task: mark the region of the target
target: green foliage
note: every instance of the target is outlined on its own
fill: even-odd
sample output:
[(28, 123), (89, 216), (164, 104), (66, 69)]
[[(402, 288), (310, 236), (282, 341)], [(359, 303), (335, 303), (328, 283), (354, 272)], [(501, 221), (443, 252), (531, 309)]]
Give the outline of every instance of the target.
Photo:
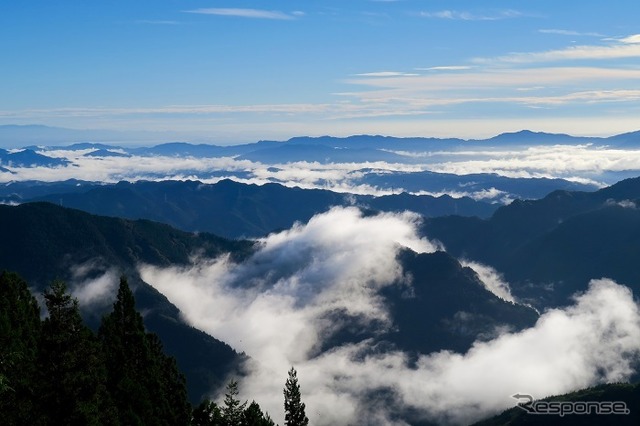
[(206, 400), (193, 410), (191, 424), (193, 426), (275, 426), (275, 424), (268, 414), (264, 414), (258, 403), (254, 401), (247, 407), (247, 401), (241, 403), (238, 397), (238, 381), (232, 380), (227, 385), (225, 397), (222, 409), (214, 402)]
[(300, 387), (298, 383), (297, 375), (296, 371), (292, 366), (288, 373), (288, 377), (285, 384), (284, 393), (285, 426), (307, 426), (309, 421), (305, 413), (305, 404), (301, 402), (301, 396)]
[(118, 408), (120, 422), (124, 424), (136, 424), (173, 425), (188, 424), (191, 412), (186, 393), (186, 382), (183, 375), (178, 370), (174, 359), (164, 355), (161, 343), (157, 336), (145, 332), (141, 315), (136, 311), (134, 297), (128, 285), (127, 280), (123, 277), (120, 282), (117, 298), (111, 313), (103, 318), (99, 331), (99, 336), (105, 356), (108, 373), (107, 386), (115, 401)]
[[(211, 401), (205, 401), (192, 411), (187, 399), (185, 378), (178, 369), (174, 359), (165, 355), (159, 337), (145, 331), (141, 315), (136, 310), (134, 297), (125, 278), (121, 278), (117, 296), (112, 312), (104, 317), (97, 337), (82, 321), (77, 300), (70, 295), (64, 282), (56, 280), (44, 294), (48, 315), (44, 321), (40, 321), (40, 309), (26, 282), (15, 274), (1, 273), (0, 278), (0, 415), (3, 425), (121, 425), (274, 426), (274, 422), (255, 401), (248, 405), (238, 399), (238, 381), (229, 382), (222, 407)], [(288, 425), (308, 425), (295, 371), (292, 367), (285, 390)]]
[(225, 424), (231, 426), (238, 426), (242, 425), (244, 410), (247, 402), (241, 403), (237, 397), (239, 392), (238, 387), (238, 382), (232, 379), (227, 386), (227, 393), (225, 394), (224, 407), (222, 411)]
[(8, 425), (19, 424), (26, 420), (34, 422), (34, 399), (32, 385), (35, 380), (35, 363), (41, 326), (40, 321), (40, 310), (36, 301), (31, 294), (25, 281), (15, 274), (3, 272), (0, 276), (0, 417), (3, 423)]
[(78, 307), (78, 302), (67, 293), (65, 284), (57, 280), (45, 294), (45, 298), (49, 316), (43, 323), (37, 363), (38, 370), (37, 391), (41, 412), (50, 424), (87, 425), (108, 424), (112, 422), (111, 414), (113, 410), (105, 385), (106, 371), (99, 344), (92, 332), (83, 324)]
[(215, 402), (206, 400), (193, 410), (191, 422), (191, 426), (215, 426), (224, 424), (224, 420), (222, 412)]
[(245, 410), (243, 414), (243, 424), (247, 426), (274, 426), (275, 424), (268, 414), (265, 415), (262, 411), (258, 403), (257, 404), (254, 400)]
[(3, 425), (119, 425), (188, 425), (191, 418), (191, 407), (188, 403), (184, 376), (179, 371), (174, 359), (164, 354), (162, 344), (157, 336), (145, 332), (141, 316), (135, 309), (135, 300), (126, 280), (122, 278), (113, 311), (103, 319), (99, 339), (82, 321), (77, 300), (68, 293), (64, 282), (56, 280), (44, 294), (48, 315), (44, 321), (40, 321), (40, 310), (26, 283), (15, 274), (1, 273), (0, 278), (0, 415)]

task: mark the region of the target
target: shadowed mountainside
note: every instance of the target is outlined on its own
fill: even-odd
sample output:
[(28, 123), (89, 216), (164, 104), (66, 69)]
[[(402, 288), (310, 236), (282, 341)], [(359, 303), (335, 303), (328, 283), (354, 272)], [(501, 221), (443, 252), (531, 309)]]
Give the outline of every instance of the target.
[(635, 265), (640, 254), (640, 210), (636, 207), (640, 196), (640, 178), (632, 178), (592, 193), (557, 191), (540, 200), (516, 201), (497, 210), (490, 219), (447, 217), (427, 219), (423, 228), (424, 234), (443, 242), (449, 252), (455, 256), (479, 261), (493, 266), (504, 273), (516, 295), (539, 306), (554, 306), (567, 303), (570, 295), (577, 291), (584, 290), (589, 280), (607, 277), (629, 286), (637, 293), (640, 289), (640, 273)]

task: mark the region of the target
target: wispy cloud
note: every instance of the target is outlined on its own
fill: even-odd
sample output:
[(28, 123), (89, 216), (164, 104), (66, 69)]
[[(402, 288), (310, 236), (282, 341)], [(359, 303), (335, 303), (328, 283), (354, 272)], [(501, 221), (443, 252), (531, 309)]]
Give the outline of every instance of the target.
[(412, 76), (416, 76), (420, 74), (412, 73), (401, 72), (391, 71), (382, 71), (380, 72), (375, 72), (355, 74), (355, 76), (364, 77), (387, 77)]
[(423, 68), (416, 68), (416, 70), (423, 71), (450, 71), (467, 70), (472, 68), (472, 66), (462, 65), (458, 65), (460, 66), (438, 66)]
[(234, 8), (201, 8), (199, 9), (189, 10), (184, 12), (189, 13), (211, 15), (225, 16), (246, 18), (280, 20), (291, 20), (305, 13), (298, 11), (289, 14), (279, 11), (262, 10), (258, 9)]
[(540, 29), (538, 32), (545, 34), (552, 34), (570, 36), (579, 36), (600, 37), (605, 37), (602, 34), (594, 32), (582, 32), (570, 30), (560, 29)]
[(640, 34), (634, 34), (636, 35), (631, 35), (627, 37), (618, 40), (620, 41), (620, 42), (628, 44), (640, 44)]
[(506, 19), (518, 18), (526, 16), (524, 13), (514, 10), (509, 9), (490, 13), (476, 13), (468, 11), (445, 10), (432, 12), (424, 11), (419, 13), (419, 16), (427, 18), (431, 18), (468, 21), (492, 21)]
[(517, 64), (576, 60), (607, 60), (612, 59), (635, 58), (640, 57), (640, 34), (636, 34), (620, 39), (608, 39), (609, 43), (600, 45), (590, 45), (570, 46), (566, 48), (539, 52), (518, 52), (494, 58), (475, 58), (473, 61), (477, 63), (510, 63)]

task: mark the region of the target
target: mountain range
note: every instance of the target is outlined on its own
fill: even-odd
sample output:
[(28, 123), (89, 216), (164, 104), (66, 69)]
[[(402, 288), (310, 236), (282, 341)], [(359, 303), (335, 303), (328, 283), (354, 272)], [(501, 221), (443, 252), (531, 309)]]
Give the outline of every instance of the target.
[[(522, 130), (515, 132), (508, 132), (485, 139), (435, 138), (417, 137), (401, 138), (377, 135), (358, 135), (342, 138), (328, 136), (312, 137), (295, 137), (288, 140), (287, 145), (311, 145), (342, 148), (347, 147), (353, 148), (398, 149), (413, 151), (418, 149), (423, 150), (425, 146), (435, 149), (449, 148), (453, 146), (466, 146), (494, 144), (508, 145), (601, 143), (613, 146), (636, 146), (640, 141), (640, 131), (632, 132), (606, 137), (587, 137)], [(1, 125), (0, 130), (0, 146), (23, 147), (31, 144), (50, 145), (63, 141), (67, 143), (83, 144), (89, 141), (100, 142), (106, 148), (115, 148), (109, 141), (143, 141), (169, 139), (170, 132), (140, 132), (128, 133), (110, 130), (86, 129), (82, 130), (40, 125)], [(233, 145), (238, 148), (219, 144), (220, 151), (208, 148), (215, 145), (201, 145), (201, 153), (208, 149), (214, 152), (245, 152), (282, 147), (282, 142), (268, 141), (261, 141), (256, 143)], [(155, 151), (179, 150), (181, 143), (160, 144)]]
[[(0, 269), (16, 271), (26, 278), (36, 292), (41, 292), (57, 277), (76, 284), (79, 278), (73, 271), (83, 270), (82, 282), (100, 277), (112, 270), (127, 275), (135, 291), (138, 308), (144, 315), (146, 327), (161, 338), (168, 353), (176, 357), (181, 370), (186, 373), (191, 401), (197, 403), (206, 394), (222, 384), (228, 374), (242, 364), (243, 357), (226, 344), (187, 325), (176, 308), (163, 296), (141, 279), (137, 268), (142, 264), (161, 266), (187, 265), (194, 253), (213, 258), (226, 253), (240, 263), (252, 254), (254, 242), (226, 240), (206, 233), (192, 234), (176, 230), (166, 225), (143, 220), (134, 221), (98, 216), (48, 203), (27, 203), (17, 206), (0, 206), (0, 232), (4, 237), (0, 245)], [(405, 249), (399, 259), (405, 272), (413, 277), (415, 295), (409, 297), (392, 286), (382, 295), (390, 306), (396, 327), (383, 335), (374, 330), (360, 329), (354, 334), (350, 321), (358, 320), (336, 311), (336, 322), (345, 326), (336, 330), (324, 350), (352, 341), (374, 338), (405, 350), (423, 353), (444, 349), (463, 351), (479, 338), (491, 336), (494, 330), (504, 327), (520, 329), (533, 325), (538, 314), (529, 307), (506, 302), (485, 289), (475, 273), (444, 252), (419, 255)], [(95, 305), (84, 313), (88, 322), (96, 326), (107, 305)], [(459, 319), (456, 312), (466, 311), (469, 315)]]
[(356, 205), (380, 211), (400, 211), (409, 210), (428, 217), (452, 214), (471, 215), (488, 217), (498, 206), (465, 197), (456, 199), (446, 195), (435, 197), (427, 195), (418, 196), (404, 193), (379, 197), (338, 193), (326, 190), (291, 188), (276, 184), (250, 185), (227, 180), (223, 180), (215, 184), (207, 184), (197, 181), (123, 182), (113, 185), (100, 185), (72, 182), (40, 186), (36, 183), (9, 184), (0, 190), (0, 197), (5, 194), (5, 202), (46, 201), (96, 214), (134, 219), (144, 218), (165, 223), (186, 231), (203, 231), (230, 238), (259, 237), (278, 230), (289, 228), (296, 222), (306, 222), (315, 214), (327, 211), (330, 207)]
[(640, 291), (640, 274), (634, 266), (640, 254), (640, 210), (637, 203), (640, 198), (640, 178), (632, 178), (594, 192), (555, 191), (540, 200), (517, 200), (507, 206), (500, 207), (490, 219), (470, 218), (455, 216), (426, 219), (423, 229), (424, 234), (443, 242), (448, 252), (458, 257), (476, 260), (493, 266), (503, 273), (510, 283), (515, 294), (535, 305), (548, 307), (567, 304), (572, 293), (584, 289), (589, 280), (607, 277), (630, 286), (636, 293)]

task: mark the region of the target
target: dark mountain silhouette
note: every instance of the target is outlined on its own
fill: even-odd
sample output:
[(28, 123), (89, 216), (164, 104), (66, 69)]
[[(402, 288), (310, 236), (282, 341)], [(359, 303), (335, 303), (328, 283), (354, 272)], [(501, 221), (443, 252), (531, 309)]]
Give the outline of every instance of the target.
[(594, 191), (599, 188), (595, 185), (572, 182), (562, 179), (540, 178), (516, 178), (506, 177), (495, 174), (474, 174), (460, 175), (445, 173), (437, 173), (428, 171), (412, 172), (377, 173), (373, 170), (363, 170), (364, 174), (359, 183), (382, 188), (402, 188), (407, 191), (417, 193), (421, 191), (440, 193), (446, 192), (453, 193), (467, 193), (472, 194), (476, 197), (483, 197), (487, 200), (499, 200), (504, 197), (510, 198), (533, 199), (541, 198), (556, 190), (579, 191)]
[(459, 262), (445, 252), (437, 252), (430, 254), (419, 254), (406, 250), (399, 256), (405, 272), (413, 277), (411, 295), (403, 294), (407, 289), (400, 286), (388, 287), (384, 293), (393, 306), (391, 310), (397, 329), (385, 337), (405, 350), (427, 353), (444, 349), (460, 352), (466, 351), (475, 340), (489, 340), (497, 336), (497, 329), (505, 326), (514, 331), (533, 326), (539, 315), (531, 308), (505, 301), (495, 296), (484, 287), (473, 270), (461, 266)]
[(636, 207), (636, 200), (640, 199), (640, 178), (633, 178), (595, 192), (579, 192), (557, 191), (540, 200), (517, 201), (498, 209), (489, 220), (458, 217), (429, 218), (424, 225), (424, 233), (443, 242), (450, 253), (489, 264), (504, 272), (516, 294), (542, 306), (552, 306), (567, 303), (567, 297), (577, 290), (585, 290), (588, 280), (609, 277), (640, 292), (639, 277), (635, 263), (640, 250), (640, 211)]
[(467, 198), (455, 199), (447, 196), (435, 197), (404, 194), (379, 197), (350, 195), (324, 190), (291, 188), (276, 184), (248, 185), (224, 179), (216, 184), (204, 184), (198, 181), (122, 182), (117, 184), (93, 187), (86, 191), (45, 195), (36, 199), (76, 208), (96, 214), (134, 219), (143, 218), (159, 221), (187, 231), (204, 231), (230, 238), (263, 236), (274, 231), (291, 227), (296, 221), (305, 222), (318, 213), (326, 211), (333, 206), (345, 206), (355, 204), (382, 211), (396, 211), (411, 210), (426, 216), (432, 216), (457, 213), (487, 217), (498, 207)]
[(32, 181), (15, 181), (0, 185), (0, 200), (11, 200), (19, 202), (23, 202), (30, 199), (56, 193), (66, 193), (85, 192), (92, 188), (103, 185), (99, 183), (85, 181), (74, 179), (54, 182)]
[[(47, 203), (30, 203), (14, 207), (0, 206), (0, 270), (13, 270), (25, 277), (36, 290), (41, 292), (55, 279), (72, 280), (70, 267), (89, 263), (94, 265), (92, 275), (97, 277), (112, 267), (130, 277), (130, 282), (135, 289), (138, 310), (145, 313), (145, 324), (148, 329), (159, 335), (168, 354), (176, 357), (179, 367), (187, 377), (191, 402), (196, 403), (214, 387), (222, 385), (225, 377), (243, 358), (227, 345), (185, 324), (181, 319), (178, 311), (166, 298), (140, 279), (135, 268), (139, 262), (163, 266), (187, 264), (192, 253), (201, 251), (204, 255), (213, 257), (223, 252), (232, 252), (240, 258), (252, 248), (249, 242), (233, 242), (206, 234), (197, 235), (181, 232), (164, 225), (147, 221), (132, 222), (121, 219), (94, 216), (80, 211), (63, 208)], [(102, 312), (93, 312), (87, 321), (97, 327)]]

